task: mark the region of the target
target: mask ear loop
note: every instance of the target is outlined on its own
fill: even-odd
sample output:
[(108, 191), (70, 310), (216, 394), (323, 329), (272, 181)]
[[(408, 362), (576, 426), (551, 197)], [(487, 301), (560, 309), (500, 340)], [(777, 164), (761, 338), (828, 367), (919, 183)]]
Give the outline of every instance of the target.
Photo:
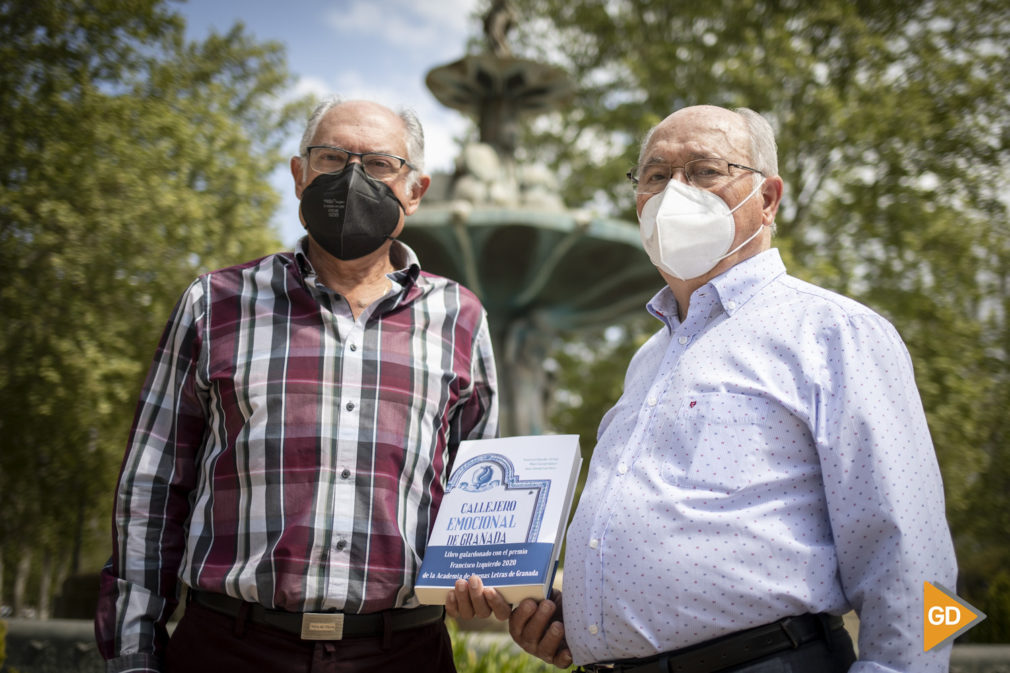
[[(761, 231), (764, 225), (763, 224), (754, 231), (754, 233), (734, 249), (715, 259), (714, 261), (718, 262), (734, 254), (754, 239)], [(744, 199), (735, 207), (728, 212), (731, 215), (749, 200), (763, 185), (765, 179), (762, 175), (761, 179), (748, 196)]]

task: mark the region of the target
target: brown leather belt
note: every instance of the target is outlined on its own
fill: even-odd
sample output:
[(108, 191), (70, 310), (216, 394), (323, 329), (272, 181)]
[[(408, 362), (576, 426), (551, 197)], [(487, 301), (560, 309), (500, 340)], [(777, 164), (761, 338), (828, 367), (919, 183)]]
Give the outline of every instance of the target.
[(304, 640), (338, 640), (349, 637), (382, 636), (385, 632), (387, 619), (391, 632), (417, 628), (444, 620), (444, 608), (440, 606), (422, 606), (411, 609), (393, 609), (377, 613), (361, 614), (348, 614), (337, 612), (299, 613), (270, 609), (258, 604), (246, 602), (220, 593), (200, 591), (190, 589), (189, 600), (214, 611), (238, 618), (245, 610), (247, 619), (251, 622), (275, 628), (298, 636)]
[(818, 615), (808, 614), (802, 616), (786, 618), (773, 623), (721, 637), (682, 649), (643, 659), (625, 660), (610, 663), (588, 664), (578, 669), (590, 673), (714, 673), (784, 651), (798, 648), (808, 643), (825, 639), (829, 631), (844, 628), (842, 617), (824, 614)]

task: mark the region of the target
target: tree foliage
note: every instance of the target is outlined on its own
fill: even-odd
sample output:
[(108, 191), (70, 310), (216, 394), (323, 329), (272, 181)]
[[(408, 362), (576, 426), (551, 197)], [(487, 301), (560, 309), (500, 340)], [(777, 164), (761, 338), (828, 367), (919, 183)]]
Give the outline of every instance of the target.
[(10, 569), (19, 555), (61, 552), (64, 562), (85, 524), (108, 509), (137, 393), (162, 326), (181, 291), (197, 273), (271, 252), (278, 244), (268, 222), (279, 200), (266, 178), (277, 163), (279, 145), (294, 108), (277, 100), (290, 81), (279, 45), (256, 43), (241, 26), (196, 44), (184, 40), (182, 20), (156, 0), (4, 0), (0, 2), (0, 222), (0, 315), (0, 409), (0, 549)]
[[(571, 203), (605, 203), (633, 222), (632, 196), (622, 175), (635, 162), (643, 133), (675, 109), (697, 103), (750, 107), (766, 115), (776, 128), (785, 197), (777, 221), (777, 244), (793, 273), (861, 300), (893, 320), (908, 345), (944, 476), (951, 522), (958, 548), (964, 595), (984, 609), (992, 577), (1010, 564), (1010, 413), (1010, 331), (1008, 327), (1010, 256), (1007, 191), (1010, 142), (1010, 64), (1005, 47), (1010, 41), (1010, 4), (988, 0), (805, 2), (798, 0), (724, 0), (698, 4), (681, 0), (514, 0), (521, 21), (516, 50), (566, 67), (580, 88), (576, 103), (550, 120), (531, 126), (526, 146), (567, 176), (566, 196)], [(570, 386), (607, 386), (585, 366), (571, 371)]]

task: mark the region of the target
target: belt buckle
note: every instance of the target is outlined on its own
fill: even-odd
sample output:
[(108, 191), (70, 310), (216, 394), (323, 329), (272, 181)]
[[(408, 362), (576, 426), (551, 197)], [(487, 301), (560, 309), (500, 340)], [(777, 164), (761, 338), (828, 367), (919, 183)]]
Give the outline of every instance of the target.
[(344, 613), (303, 613), (302, 618), (300, 638), (304, 640), (341, 640), (343, 635)]

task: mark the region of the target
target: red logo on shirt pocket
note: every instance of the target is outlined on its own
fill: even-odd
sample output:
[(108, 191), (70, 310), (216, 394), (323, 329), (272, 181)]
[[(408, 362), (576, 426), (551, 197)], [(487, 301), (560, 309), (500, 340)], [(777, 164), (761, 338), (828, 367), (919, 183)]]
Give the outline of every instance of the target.
[(691, 408), (693, 408), (696, 406), (697, 402), (696, 400), (692, 400), (689, 404), (690, 409)]

